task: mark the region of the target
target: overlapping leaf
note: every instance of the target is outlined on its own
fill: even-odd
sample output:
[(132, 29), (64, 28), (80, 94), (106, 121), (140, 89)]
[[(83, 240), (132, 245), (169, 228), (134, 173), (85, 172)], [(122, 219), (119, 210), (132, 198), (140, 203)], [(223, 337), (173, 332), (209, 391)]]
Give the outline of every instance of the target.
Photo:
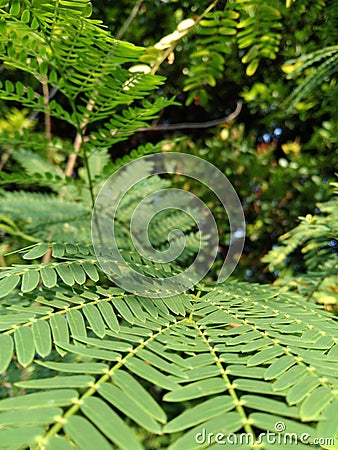
[[(108, 448), (116, 445), (120, 448), (146, 448), (135, 431), (137, 426), (156, 434), (185, 432), (173, 440), (172, 449), (199, 448), (197, 435), (204, 429), (209, 433), (254, 433), (273, 431), (276, 423), (282, 422), (286, 427), (284, 431), (300, 436), (306, 433), (313, 439), (321, 435), (314, 425), (332, 419), (338, 375), (338, 365), (335, 357), (338, 338), (338, 323), (314, 305), (303, 302), (301, 297), (279, 294), (274, 289), (251, 285), (249, 290), (245, 284), (229, 283), (225, 286), (203, 287), (199, 298), (193, 295), (175, 299), (175, 303), (190, 301), (185, 307), (186, 314), (179, 316), (170, 313), (164, 314), (155, 299), (153, 305), (158, 317), (149, 314), (149, 305), (141, 299), (120, 295), (114, 291), (110, 299), (92, 291), (87, 289), (78, 292), (79, 299), (73, 298), (74, 308), (70, 305), (50, 320), (53, 340), (62, 355), (68, 355), (66, 359), (56, 362), (47, 361), (43, 357), (35, 362), (59, 373), (56, 377), (18, 382), (18, 386), (38, 392), (50, 399), (56, 398), (55, 403), (44, 402), (43, 408), (52, 408), (45, 416), (39, 413), (38, 397), (33, 394), (0, 402), (6, 430), (2, 431), (5, 439), (14, 439), (9, 432), (16, 429), (19, 423), (6, 412), (15, 407), (24, 418), (29, 408), (34, 408), (35, 415), (23, 425), (27, 430), (27, 437), (22, 442), (28, 445), (31, 438), (30, 427), (49, 424), (50, 429), (47, 440), (64, 439), (64, 432), (82, 448), (87, 448), (76, 428), (82, 424), (88, 431), (89, 442), (93, 442), (94, 436)], [(19, 350), (19, 360), (28, 365), (32, 358), (26, 344), (24, 353), (20, 342), (36, 342), (42, 353), (47, 351), (50, 333), (46, 326), (36, 326), (38, 317), (31, 325), (19, 325), (20, 332), (15, 340)], [(60, 404), (64, 394), (60, 388), (80, 391), (81, 402), (72, 397), (72, 405)], [(8, 334), (2, 334), (2, 359), (7, 362), (12, 349), (12, 344)], [(61, 428), (53, 419), (54, 407), (62, 407), (63, 420)], [(42, 311), (48, 304), (56, 306), (58, 301), (65, 302), (66, 292), (52, 300), (43, 300)], [(168, 405), (176, 403), (181, 413), (168, 419)], [(163, 401), (159, 401), (152, 392), (151, 385), (162, 391)], [(110, 316), (114, 312), (116, 320), (109, 330)], [(138, 301), (138, 307), (132, 312), (132, 301)], [(324, 436), (334, 439), (334, 430)], [(44, 432), (39, 430), (39, 439), (44, 439)], [(116, 303), (115, 299), (125, 301), (124, 305)], [(98, 306), (103, 304), (109, 307), (109, 311)], [(71, 362), (70, 355), (76, 358), (76, 363)], [(127, 323), (129, 313), (133, 323)], [(127, 418), (122, 425), (121, 415)], [(84, 296), (94, 298), (87, 302)]]

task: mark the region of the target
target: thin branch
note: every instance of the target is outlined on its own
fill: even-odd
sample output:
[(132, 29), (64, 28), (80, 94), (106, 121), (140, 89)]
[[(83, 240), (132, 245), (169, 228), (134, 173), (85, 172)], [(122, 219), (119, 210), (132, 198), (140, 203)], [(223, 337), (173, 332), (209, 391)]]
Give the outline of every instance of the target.
[[(73, 144), (74, 148), (74, 152), (70, 154), (68, 159), (65, 171), (65, 176), (71, 177), (73, 173), (77, 158), (79, 152), (82, 146), (83, 142), (83, 136), (85, 132), (88, 121), (90, 117), (90, 112), (92, 112), (95, 105), (95, 101), (93, 97), (89, 101), (86, 106), (88, 113), (86, 113), (80, 125), (80, 129), (77, 133)], [(94, 92), (94, 96), (98, 94), (96, 90)]]
[(121, 40), (125, 33), (136, 16), (144, 0), (138, 0), (138, 1), (134, 6), (129, 16), (125, 22), (124, 23), (119, 32), (117, 33), (116, 38), (116, 39)]
[[(88, 113), (84, 116), (83, 120), (80, 125), (80, 129), (77, 133), (74, 142), (74, 151), (69, 155), (65, 171), (65, 176), (71, 177), (74, 171), (78, 155), (81, 149), (83, 143), (83, 139), (91, 112), (93, 111), (96, 101), (95, 99), (98, 94), (98, 90), (95, 90), (92, 97), (89, 101), (86, 106)], [(140, 7), (144, 0), (139, 0), (135, 5), (128, 18), (118, 33), (116, 39), (120, 40), (126, 31), (137, 14)], [(89, 184), (91, 181), (89, 175)]]
[(44, 106), (45, 110), (44, 114), (45, 124), (45, 134), (47, 141), (47, 159), (50, 164), (53, 164), (53, 153), (51, 145), (52, 140), (51, 123), (51, 116), (49, 110), (49, 106), (50, 98), (48, 82), (44, 80), (43, 82), (42, 80), (42, 86), (44, 102)]
[(212, 127), (222, 123), (227, 123), (233, 120), (240, 114), (242, 107), (242, 102), (238, 101), (235, 109), (230, 115), (217, 119), (209, 121), (196, 123), (181, 123), (166, 125), (156, 125), (149, 127), (143, 127), (136, 130), (137, 132), (156, 131), (164, 131), (184, 129), (203, 129)]
[(2, 155), (1, 157), (0, 164), (0, 172), (2, 171), (10, 156), (13, 151), (13, 149), (6, 149)]

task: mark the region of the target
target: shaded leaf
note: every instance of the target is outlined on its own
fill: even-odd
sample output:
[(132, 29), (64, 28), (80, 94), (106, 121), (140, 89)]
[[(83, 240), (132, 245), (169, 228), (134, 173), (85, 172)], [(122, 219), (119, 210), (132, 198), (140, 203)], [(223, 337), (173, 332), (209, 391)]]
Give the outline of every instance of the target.
[(0, 280), (0, 298), (4, 297), (11, 293), (15, 288), (19, 282), (20, 281), (20, 277), (16, 274), (12, 274), (7, 276)]
[(164, 401), (184, 401), (209, 395), (218, 393), (223, 392), (227, 390), (227, 386), (224, 380), (218, 377), (219, 378), (212, 378), (205, 380), (199, 381), (194, 383), (190, 383), (189, 385), (177, 388), (164, 396)]
[(104, 450), (111, 450), (111, 447), (108, 442), (97, 429), (96, 427), (83, 417), (77, 416), (73, 416), (66, 419), (64, 426), (65, 431), (81, 450), (91, 450), (94, 448), (98, 448)]
[(16, 329), (14, 335), (14, 339), (16, 350), (17, 357), (18, 361), (21, 365), (25, 367), (29, 365), (32, 361), (34, 357), (35, 348), (32, 330), (29, 326), (24, 326)]
[(72, 404), (75, 401), (73, 400), (78, 398), (78, 394), (75, 390), (67, 389), (60, 389), (47, 392), (39, 393), (34, 393), (0, 400), (0, 411), (4, 411), (9, 409), (24, 409), (26, 410), (38, 408), (49, 408), (59, 406), (67, 406)]
[(13, 355), (13, 351), (14, 347), (12, 339), (9, 335), (5, 334), (1, 334), (3, 335), (0, 335), (0, 373), (4, 372), (7, 368), (10, 363), (11, 360)]
[(27, 260), (31, 260), (39, 258), (45, 255), (49, 248), (48, 244), (42, 243), (40, 243), (33, 247), (33, 248), (23, 255), (23, 258)]
[(33, 323), (32, 327), (33, 335), (35, 346), (37, 353), (43, 357), (44, 357), (50, 354), (52, 346), (51, 335), (49, 324), (43, 320), (38, 320)]
[(117, 444), (119, 448), (127, 450), (133, 449), (138, 450), (142, 450), (142, 447), (133, 435), (130, 430), (121, 418), (104, 402), (100, 399), (92, 397), (84, 399), (81, 409), (86, 416), (110, 439)]
[(100, 384), (98, 391), (101, 395), (124, 414), (128, 416), (143, 428), (153, 433), (159, 434), (161, 432), (161, 428), (159, 424), (153, 419), (151, 413), (143, 408), (133, 399), (132, 395), (128, 395), (123, 391), (115, 386), (107, 383), (102, 383), (104, 384)]

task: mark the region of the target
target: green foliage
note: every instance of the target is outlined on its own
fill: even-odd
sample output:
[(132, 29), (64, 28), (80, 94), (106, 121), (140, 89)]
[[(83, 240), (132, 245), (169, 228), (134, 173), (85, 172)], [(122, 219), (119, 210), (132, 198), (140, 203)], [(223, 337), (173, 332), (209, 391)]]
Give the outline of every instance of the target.
[[(301, 221), (299, 225), (284, 235), (280, 237), (278, 245), (266, 255), (263, 261), (269, 263), (269, 271), (280, 270), (281, 277), (276, 284), (286, 286), (291, 290), (296, 288), (307, 300), (314, 299), (319, 303), (325, 305), (327, 309), (337, 309), (338, 297), (336, 283), (338, 272), (337, 254), (338, 242), (338, 234), (337, 225), (338, 221), (337, 202), (338, 186), (335, 182), (335, 195), (329, 202), (317, 204), (319, 213), (313, 215), (309, 214), (300, 218)], [(294, 267), (294, 256), (299, 249), (304, 256), (305, 273), (298, 274)]]
[[(15, 344), (17, 361), (25, 367), (33, 363), (51, 370), (50, 377), (18, 382), (16, 386), (30, 390), (26, 395), (0, 401), (1, 419), (4, 429), (0, 431), (1, 440), (8, 448), (26, 446), (53, 448), (55, 440), (72, 442), (80, 448), (89, 448), (98, 440), (109, 449), (113, 443), (120, 448), (143, 448), (135, 433), (136, 424), (154, 434), (174, 434), (172, 448), (199, 448), (194, 436), (204, 428), (213, 433), (245, 432), (257, 434), (273, 428), (275, 422), (284, 421), (288, 431), (296, 434), (309, 433), (312, 440), (317, 436), (332, 437), (323, 432), (325, 421), (336, 421), (334, 409), (337, 405), (334, 393), (338, 374), (335, 361), (338, 333), (338, 327), (331, 317), (293, 294), (280, 294), (271, 288), (233, 283), (217, 287), (199, 286), (199, 295), (188, 294), (178, 297), (153, 301), (128, 295), (116, 288), (80, 287), (67, 288), (61, 284), (55, 289), (44, 289), (44, 296), (25, 295), (25, 300), (31, 302), (30, 306), (13, 305), (1, 319), (2, 339), (1, 366), (3, 370), (10, 361)], [(169, 413), (172, 402), (181, 413), (174, 417)], [(160, 396), (145, 389), (149, 384), (157, 386)], [(47, 359), (53, 348), (60, 354), (59, 358)], [(317, 421), (320, 428), (313, 427)]]
[[(90, 136), (89, 142), (83, 142), (84, 147), (90, 147), (92, 141), (106, 139), (106, 146), (124, 139), (168, 103), (158, 98), (154, 104), (145, 101), (144, 107), (130, 106), (137, 100), (141, 100), (157, 86), (163, 83), (163, 78), (142, 73), (131, 73), (128, 69), (132, 62), (136, 62), (144, 50), (128, 43), (113, 39), (100, 23), (87, 18), (90, 3), (86, 1), (71, 3), (62, 1), (55, 4), (35, 2), (28, 8), (22, 11), (20, 7), (16, 14), (3, 10), (2, 17), (6, 25), (6, 31), (1, 35), (2, 59), (6, 66), (29, 72), (41, 83), (47, 83), (51, 86), (57, 88), (59, 93), (64, 95), (68, 103), (67, 107), (57, 100), (53, 99), (45, 105), (46, 101), (42, 95), (35, 93), (31, 86), (25, 86), (20, 82), (13, 83), (8, 79), (2, 87), (1, 93), (2, 99), (18, 101), (39, 111), (45, 111), (52, 116), (64, 121), (77, 128), (79, 133), (83, 133), (87, 125), (110, 118), (102, 129)], [(90, 103), (90, 116), (85, 106)], [(127, 106), (122, 115), (121, 106)], [(27, 16), (28, 20), (23, 20), (22, 16)]]
[[(300, 100), (305, 98), (315, 89), (321, 86), (323, 82), (328, 80), (334, 74), (337, 72), (338, 60), (338, 46), (336, 45), (311, 52), (311, 53), (289, 61), (284, 66), (284, 71), (289, 74), (289, 77), (295, 77), (300, 74), (306, 73), (311, 69), (311, 71), (287, 99), (289, 105), (288, 107), (291, 111), (294, 107), (301, 109), (303, 105), (299, 105)], [(330, 86), (334, 87), (335, 83)]]
[[(266, 280), (267, 275), (262, 269), (266, 266), (259, 261), (271, 248), (275, 241), (275, 237), (285, 234), (291, 226), (296, 224), (300, 215), (305, 215), (315, 207), (315, 203), (327, 200), (331, 194), (330, 185), (322, 180), (331, 175), (326, 162), (329, 154), (333, 167), (338, 164), (338, 160), (332, 149), (335, 133), (334, 125), (330, 128), (331, 121), (324, 130), (318, 130), (316, 141), (318, 148), (317, 152), (313, 153), (298, 141), (289, 141), (282, 145), (282, 153), (279, 157), (276, 151), (276, 142), (264, 143), (257, 143), (255, 136), (246, 136), (243, 124), (222, 128), (206, 139), (187, 139), (177, 143), (180, 151), (190, 153), (213, 162), (224, 171), (242, 200), (247, 223), (246, 235), (249, 252), (242, 256), (239, 269), (236, 271), (238, 278), (240, 269), (243, 279)], [(213, 212), (220, 226), (220, 244), (224, 250), (229, 244), (230, 236), (225, 211), (208, 191), (195, 182), (181, 182), (205, 201)], [(323, 134), (326, 130), (327, 135), (324, 142)], [(261, 99), (256, 103), (262, 105)]]
[(199, 103), (205, 106), (208, 100), (207, 86), (215, 87), (218, 80), (222, 78), (227, 55), (231, 54), (231, 44), (233, 37), (236, 32), (237, 19), (239, 18), (239, 13), (234, 10), (226, 10), (222, 11), (214, 11), (210, 12), (199, 22), (199, 26), (196, 31), (198, 38), (196, 42), (196, 50), (190, 54), (191, 63), (188, 72), (188, 77), (185, 82), (184, 90), (188, 92), (187, 104), (191, 104), (198, 95)]
[(200, 104), (206, 106), (210, 97), (208, 93), (207, 86), (215, 87), (217, 82), (223, 78), (224, 71), (228, 57), (233, 53), (235, 44), (241, 56), (242, 63), (247, 64), (246, 73), (249, 77), (254, 75), (262, 59), (266, 58), (274, 60), (277, 54), (282, 36), (280, 32), (282, 15), (275, 2), (264, 2), (257, 1), (229, 2), (223, 11), (219, 10), (211, 11), (200, 21), (197, 29), (196, 50), (191, 53), (191, 65), (188, 70), (188, 77), (183, 90), (190, 92), (186, 103), (191, 104), (197, 95)]
[[(156, 299), (126, 293), (105, 276), (90, 243), (90, 208), (104, 181), (114, 170), (137, 157), (164, 149), (164, 143), (143, 145), (112, 164), (108, 150), (149, 123), (166, 106), (174, 103), (154, 94), (165, 78), (154, 74), (166, 52), (187, 34), (171, 36), (148, 72), (135, 70), (141, 58), (150, 56), (143, 48), (114, 39), (99, 21), (90, 19), (91, 6), (88, 0), (0, 1), (0, 53), (8, 80), (1, 85), (0, 99), (32, 109), (32, 113), (9, 111), (7, 117), (16, 118), (0, 134), (7, 172), (1, 175), (0, 228), (5, 238), (1, 263), (14, 262), (0, 270), (0, 372), (4, 378), (0, 386), (0, 447), (8, 449), (154, 449), (158, 448), (187, 449), (202, 448), (214, 444), (217, 433), (240, 439), (240, 433), (247, 433), (251, 441), (242, 448), (273, 448), (265, 435), (261, 446), (257, 441), (262, 433), (281, 431), (278, 438), (286, 437), (284, 448), (288, 448), (287, 433), (308, 439), (313, 448), (320, 448), (317, 438), (328, 439), (322, 448), (337, 447), (338, 321), (318, 305), (308, 301), (296, 292), (234, 281), (219, 284), (204, 281), (187, 293)], [(251, 73), (263, 58), (274, 58), (279, 42), (279, 14), (275, 6), (251, 2), (231, 2), (228, 10), (205, 13), (198, 22), (208, 53), (213, 80), (205, 78), (212, 87), (221, 76), (227, 52), (220, 48), (220, 36), (232, 36), (233, 27)], [(142, 272), (153, 277), (180, 272), (196, 249), (197, 232), (187, 214), (168, 211), (156, 216), (149, 233), (152, 242), (159, 250), (167, 245), (168, 231), (178, 227), (186, 233), (186, 249), (175, 263), (165, 265), (144, 260), (134, 250), (127, 229), (133, 208), (149, 193), (173, 185), (166, 177), (150, 176), (125, 197), (119, 216), (116, 237), (125, 258)], [(240, 176), (251, 166), (256, 182), (263, 183), (261, 166), (267, 166), (273, 190), (280, 189), (283, 172), (281, 166), (274, 172), (273, 157), (250, 147), (243, 137), (243, 127), (233, 127), (229, 156), (219, 151), (228, 139), (226, 128), (219, 139), (211, 139), (201, 151), (218, 155), (220, 168), (236, 162)], [(321, 207), (326, 214), (315, 219), (319, 222), (302, 224), (310, 228), (307, 250), (310, 271), (314, 263), (313, 252), (322, 242), (322, 227), (333, 232), (337, 208), (331, 202)], [(55, 127), (64, 126), (74, 141), (54, 135), (48, 124), (52, 117)], [(213, 433), (210, 443), (198, 441), (202, 432)], [(43, 116), (45, 128), (42, 132), (32, 114)], [(258, 17), (268, 29), (265, 33), (253, 25)], [(210, 40), (209, 28), (216, 33), (215, 41)], [(82, 159), (71, 165), (75, 153)], [(290, 150), (291, 159), (300, 152)], [(308, 448), (303, 441), (298, 448)]]

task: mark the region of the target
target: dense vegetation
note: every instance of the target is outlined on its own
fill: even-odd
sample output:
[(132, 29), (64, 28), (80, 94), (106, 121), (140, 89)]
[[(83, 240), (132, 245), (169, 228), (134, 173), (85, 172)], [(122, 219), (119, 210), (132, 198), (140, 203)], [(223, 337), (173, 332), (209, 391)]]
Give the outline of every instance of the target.
[[(335, 449), (338, 445), (338, 387), (337, 260), (337, 112), (338, 9), (336, 1), (161, 1), (89, 2), (85, 0), (0, 0), (0, 111), (0, 231), (1, 235), (0, 310), (0, 448), (9, 449), (161, 449), (187, 449), (216, 447), (248, 449), (307, 448)], [(135, 187), (124, 197), (117, 217), (116, 240), (124, 260), (109, 261), (123, 271), (128, 266), (152, 280), (143, 294), (122, 288), (102, 271), (102, 256), (92, 244), (91, 227), (93, 205), (105, 181), (122, 167), (148, 154), (189, 153), (210, 162), (228, 177), (241, 199), (247, 224), (243, 256), (232, 277), (219, 284), (217, 277), (232, 241), (226, 211), (208, 187), (167, 167), (163, 176), (144, 162), (117, 180), (115, 198), (123, 188), (125, 178), (135, 179)], [(218, 256), (207, 276), (187, 289), (155, 297), (151, 288), (152, 281), (187, 272), (202, 239), (190, 215), (169, 208), (156, 215), (149, 228), (150, 241), (157, 250), (168, 250), (168, 233), (176, 228), (185, 232), (185, 248), (173, 262), (158, 262), (140, 255), (129, 233), (133, 212), (145, 197), (166, 190), (166, 201), (180, 205), (177, 187), (196, 194), (213, 212), (219, 231)], [(144, 222), (135, 223), (140, 231)]]

